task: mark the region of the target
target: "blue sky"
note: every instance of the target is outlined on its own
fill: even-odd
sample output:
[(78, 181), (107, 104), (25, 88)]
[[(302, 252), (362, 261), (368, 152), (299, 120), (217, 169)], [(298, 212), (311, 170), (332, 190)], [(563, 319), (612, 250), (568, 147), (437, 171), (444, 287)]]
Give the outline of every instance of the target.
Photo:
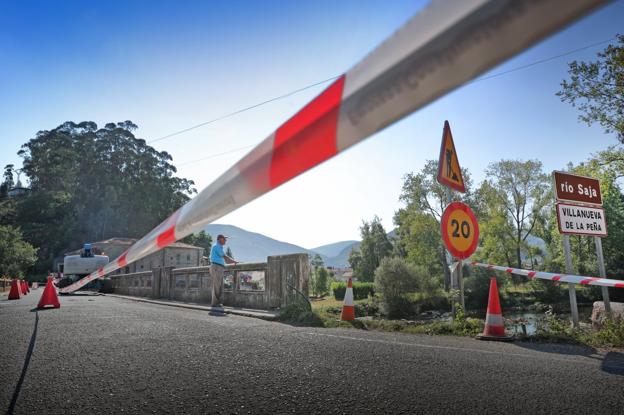
[[(20, 146), (40, 130), (53, 128), (67, 120), (91, 120), (100, 124), (129, 119), (139, 125), (138, 136), (150, 140), (345, 72), (423, 6), (426, 1), (222, 1), (170, 1), (44, 2), (3, 0), (0, 6), (0, 166), (21, 161), (16, 154)], [(530, 68), (461, 87), (341, 155), (219, 220), (309, 248), (339, 240), (359, 238), (359, 222), (379, 214), (388, 230), (392, 228), (392, 215), (400, 206), (398, 199), (404, 174), (420, 169), (426, 160), (437, 158), (444, 119), (450, 120), (461, 165), (470, 170), (476, 183), (482, 180), (487, 164), (505, 158), (542, 160), (546, 172), (587, 159), (593, 153), (616, 143), (615, 138), (578, 122), (576, 110), (554, 96), (566, 74), (569, 60), (591, 60), (605, 44)], [(322, 89), (323, 85), (239, 115), (153, 144), (157, 148), (171, 153), (182, 177), (192, 178), (201, 190), (246, 153), (241, 151), (190, 164), (195, 159), (258, 143)], [(618, 1), (587, 17), (489, 72), (497, 73), (605, 40), (624, 32), (624, 2)]]

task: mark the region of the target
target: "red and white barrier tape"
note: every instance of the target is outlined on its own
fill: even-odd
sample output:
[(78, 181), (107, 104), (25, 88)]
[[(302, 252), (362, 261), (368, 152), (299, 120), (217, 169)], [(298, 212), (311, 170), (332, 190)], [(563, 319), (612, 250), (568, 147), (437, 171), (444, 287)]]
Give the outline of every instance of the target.
[(96, 272), (63, 289), (64, 293), (75, 291), (90, 282), (154, 252), (194, 232), (198, 232), (208, 224), (238, 208), (341, 152), (475, 77), (606, 2), (602, 0), (464, 0), (460, 1), (434, 1), (360, 62), (337, 80), (221, 176), (118, 258)]
[(505, 272), (512, 274), (527, 276), (530, 279), (538, 278), (558, 282), (571, 283), (585, 285), (594, 285), (619, 288), (624, 288), (624, 280), (618, 280), (603, 278), (592, 277), (573, 275), (552, 273), (539, 271), (534, 271), (522, 269), (512, 268), (494, 265), (475, 262), (471, 262), (469, 265)]

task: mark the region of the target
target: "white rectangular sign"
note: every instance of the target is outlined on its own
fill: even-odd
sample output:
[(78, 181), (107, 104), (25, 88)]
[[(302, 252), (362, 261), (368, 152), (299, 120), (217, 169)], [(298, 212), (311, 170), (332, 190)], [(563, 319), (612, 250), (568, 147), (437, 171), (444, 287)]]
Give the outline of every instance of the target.
[(559, 231), (562, 234), (566, 234), (585, 235), (603, 237), (607, 236), (606, 221), (603, 208), (585, 206), (563, 203), (557, 203), (557, 215)]

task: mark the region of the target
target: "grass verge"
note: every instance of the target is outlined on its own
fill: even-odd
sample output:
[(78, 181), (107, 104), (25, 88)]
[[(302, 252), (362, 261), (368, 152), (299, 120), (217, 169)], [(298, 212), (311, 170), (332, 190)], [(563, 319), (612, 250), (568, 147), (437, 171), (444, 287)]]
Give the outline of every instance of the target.
[[(280, 321), (294, 325), (333, 328), (352, 328), (364, 330), (373, 330), (414, 334), (463, 336), (475, 336), (483, 331), (484, 326), (483, 319), (467, 317), (461, 311), (453, 321), (431, 320), (427, 321), (393, 320), (383, 319), (378, 316), (370, 319), (359, 319), (351, 322), (339, 321), (342, 303), (330, 298), (312, 302), (312, 307), (306, 302), (302, 301), (296, 302), (284, 308), (280, 316)], [(607, 320), (603, 322), (601, 329), (595, 330), (588, 327), (577, 329), (571, 328), (567, 319), (562, 318), (549, 311), (544, 318), (538, 322), (536, 333), (531, 335), (517, 335), (518, 340), (535, 342), (576, 344), (602, 348), (624, 348), (624, 321), (617, 323)], [(356, 301), (356, 316), (363, 317), (372, 309), (366, 300)]]

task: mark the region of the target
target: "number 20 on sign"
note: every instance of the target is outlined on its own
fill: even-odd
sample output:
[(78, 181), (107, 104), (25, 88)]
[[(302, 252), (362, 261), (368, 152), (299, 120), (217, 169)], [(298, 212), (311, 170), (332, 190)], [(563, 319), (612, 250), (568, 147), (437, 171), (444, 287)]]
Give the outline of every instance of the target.
[(441, 220), (441, 233), (446, 246), (450, 253), (455, 257), (461, 259), (465, 259), (471, 256), (476, 249), (478, 243), (479, 229), (475, 215), (468, 205), (460, 202), (453, 202), (446, 207)]

